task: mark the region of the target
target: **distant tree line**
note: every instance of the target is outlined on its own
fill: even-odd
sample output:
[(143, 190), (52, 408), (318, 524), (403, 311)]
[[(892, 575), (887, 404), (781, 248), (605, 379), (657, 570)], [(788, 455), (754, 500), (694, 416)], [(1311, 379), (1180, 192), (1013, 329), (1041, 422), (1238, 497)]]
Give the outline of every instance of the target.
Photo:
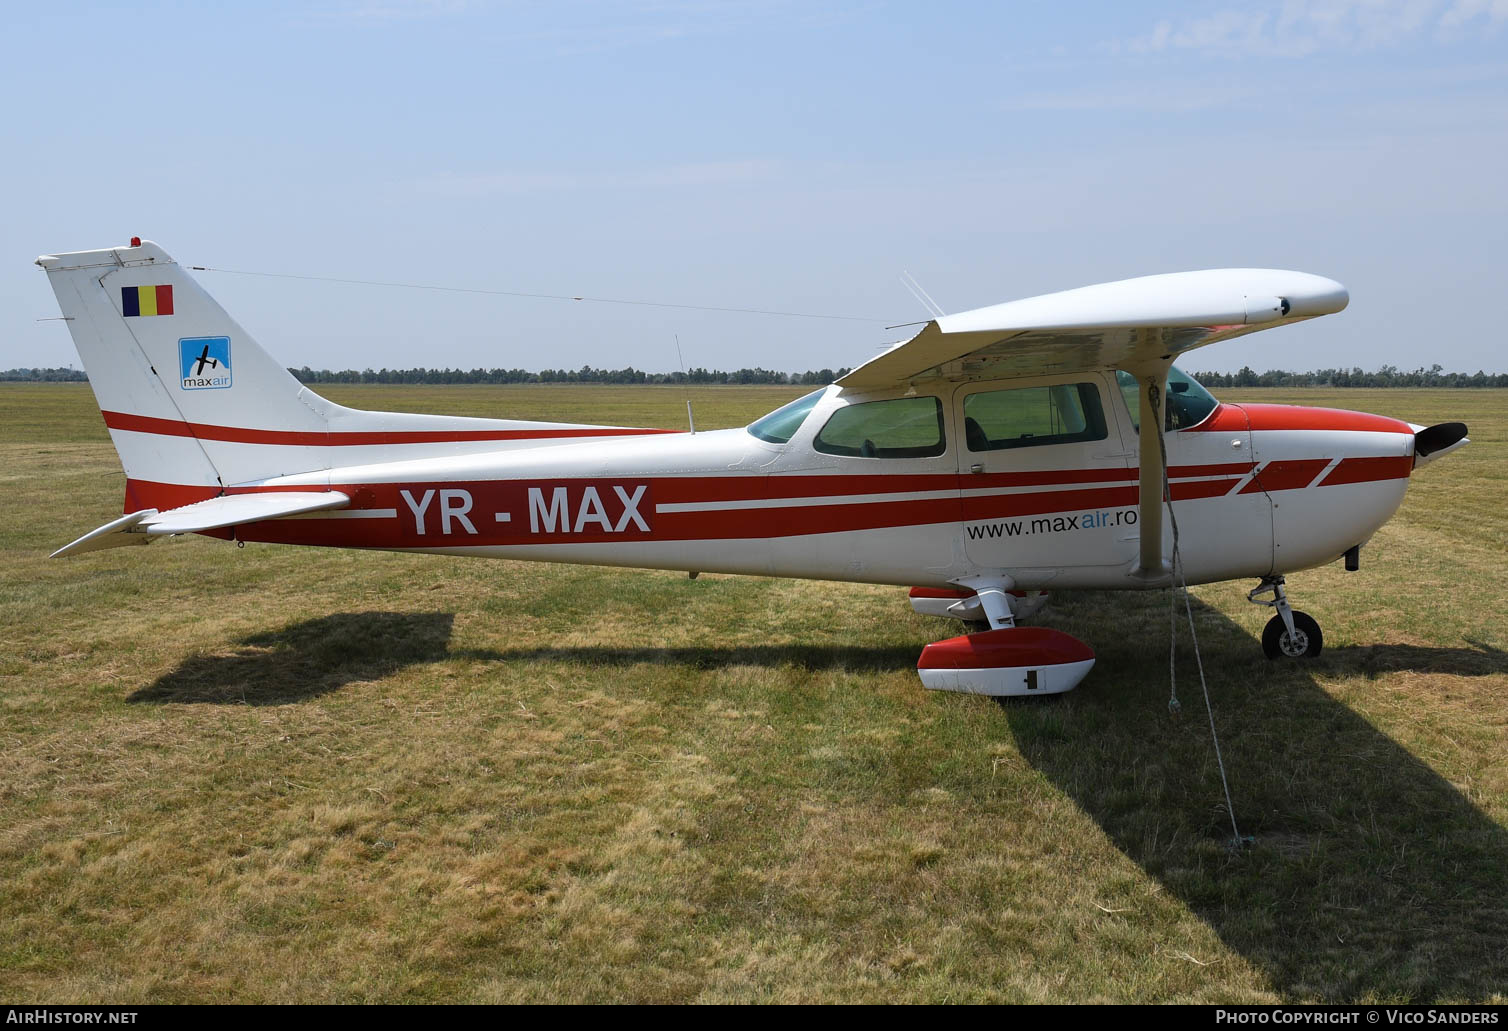
[(70, 368), (15, 368), (0, 372), (0, 381), (11, 382), (87, 382), (87, 376), (83, 371)]
[(1293, 372), (1274, 369), (1260, 374), (1246, 366), (1234, 373), (1200, 372), (1190, 374), (1200, 383), (1210, 388), (1241, 387), (1398, 387), (1467, 388), (1508, 387), (1508, 373), (1488, 374), (1480, 370), (1475, 373), (1444, 372), (1441, 365), (1435, 364), (1428, 369), (1420, 368), (1410, 371), (1403, 371), (1392, 365), (1384, 365), (1378, 371), (1367, 372), (1358, 367), (1350, 369), (1326, 369), (1310, 372)]
[[(316, 370), (305, 367), (287, 370), (304, 384), (513, 384), (536, 383), (600, 384), (724, 384), (825, 385), (852, 371), (846, 368), (787, 373), (758, 368), (744, 368), (729, 372), (697, 367), (686, 372), (650, 373), (630, 367), (612, 370), (584, 366), (579, 370), (547, 369), (536, 373), (520, 369), (445, 369)], [(1358, 367), (1301, 372), (1270, 370), (1261, 374), (1246, 366), (1234, 373), (1193, 372), (1194, 379), (1211, 388), (1250, 387), (1367, 387), (1508, 388), (1508, 373), (1472, 373), (1446, 372), (1437, 364), (1405, 372), (1389, 364), (1369, 373)], [(71, 368), (16, 368), (0, 371), (0, 382), (86, 382), (85, 371)]]

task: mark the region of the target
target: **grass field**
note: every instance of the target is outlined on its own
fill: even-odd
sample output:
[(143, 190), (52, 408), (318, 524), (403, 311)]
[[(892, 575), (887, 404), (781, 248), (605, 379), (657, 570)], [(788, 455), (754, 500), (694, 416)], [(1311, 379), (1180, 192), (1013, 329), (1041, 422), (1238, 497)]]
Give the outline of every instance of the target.
[[(1293, 601), (1324, 625), (1326, 653), (1308, 665), (1268, 664), (1256, 640), (1269, 611), (1245, 604), (1246, 583), (1196, 588), (1196, 615), (1238, 818), (1255, 846), (1235, 856), (1190, 651), (1181, 652), (1183, 714), (1168, 713), (1166, 594), (1061, 596), (1038, 620), (1089, 641), (1100, 665), (1072, 695), (1007, 703), (923, 691), (913, 669), (920, 647), (955, 630), (912, 614), (900, 589), (252, 546), (189, 537), (51, 562), (46, 553), (119, 513), (124, 481), (87, 386), (0, 384), (0, 626), (0, 997), (14, 1001), (1187, 1001), (1508, 1000), (1508, 391), (1225, 391), (1222, 398), (1329, 404), (1430, 422), (1465, 419), (1475, 443), (1419, 473), (1402, 511), (1365, 550), (1359, 574), (1333, 566), (1291, 578)], [(328, 387), (334, 401), (365, 407), (680, 427), (686, 394), (676, 388)], [(742, 424), (801, 392), (798, 388), (706, 388), (694, 392), (699, 427)]]

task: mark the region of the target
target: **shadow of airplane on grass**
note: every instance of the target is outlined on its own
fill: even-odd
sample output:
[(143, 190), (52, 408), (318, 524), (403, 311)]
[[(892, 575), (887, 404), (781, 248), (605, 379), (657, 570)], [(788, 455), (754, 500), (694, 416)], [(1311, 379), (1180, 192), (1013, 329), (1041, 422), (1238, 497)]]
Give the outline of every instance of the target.
[[(1116, 847), (1208, 923), (1228, 946), (1258, 967), (1284, 998), (1329, 1001), (1502, 999), (1508, 979), (1508, 834), (1430, 767), (1323, 690), (1310, 671), (1369, 676), (1396, 670), (1482, 675), (1508, 673), (1508, 655), (1486, 644), (1454, 649), (1383, 645), (1328, 650), (1315, 667), (1266, 661), (1246, 630), (1195, 602), (1240, 832), (1256, 841), (1242, 852), (1228, 848), (1232, 835), (1197, 685), (1184, 680), (1185, 712), (1171, 717), (1165, 704), (1166, 673), (1134, 632), (1089, 634), (1101, 642), (1098, 674), (1073, 694), (1047, 699), (1014, 699), (979, 713), (980, 720), (1004, 718), (1021, 754), (1101, 827)], [(457, 657), (521, 664), (567, 662), (612, 666), (688, 664), (705, 670), (737, 665), (888, 672), (915, 667), (915, 648), (776, 646), (681, 648), (591, 646), (454, 652), (448, 648), (454, 614), (370, 612), (335, 615), (244, 638), (226, 654), (196, 656), (129, 699), (138, 702), (199, 702), (260, 705), (297, 702), (413, 665)]]
[(337, 690), (350, 682), (379, 679), (410, 665), (434, 662), (447, 658), (454, 613), (361, 612), (340, 613), (241, 638), (226, 652), (195, 655), (150, 685), (129, 695), (129, 703), (199, 703), (277, 705), (309, 699)]
[[(1226, 943), (1260, 968), (1283, 997), (1322, 1001), (1503, 999), (1508, 979), (1508, 833), (1430, 767), (1322, 688), (1311, 673), (1371, 676), (1399, 670), (1475, 675), (1508, 674), (1508, 655), (1486, 644), (1457, 649), (1382, 645), (1329, 649), (1311, 666), (1263, 660), (1250, 636), (1216, 610), (1193, 602), (1202, 635), (1219, 638), (1204, 658), (1240, 833), (1255, 840), (1245, 850), (1231, 851), (1232, 829), (1191, 656), (1180, 649), (1183, 715), (1170, 716), (1165, 700), (1166, 670), (1160, 660), (1133, 690), (1089, 689), (1045, 705), (1013, 700), (1003, 708), (1020, 752), (1101, 826), (1117, 847), (1207, 921)], [(1100, 661), (1117, 671), (1146, 666), (1134, 640), (1107, 634)], [(1077, 734), (1074, 725), (1111, 729)]]
[(1326, 650), (1323, 655), (1328, 664), (1341, 670), (1373, 676), (1383, 673), (1403, 671), (1468, 676), (1508, 673), (1508, 653), (1484, 643), (1467, 639), (1468, 648), (1442, 648), (1391, 644), (1352, 646)]
[(776, 669), (790, 667), (806, 671), (839, 670), (860, 673), (884, 673), (915, 668), (918, 649), (911, 645), (884, 648), (808, 645), (747, 645), (714, 647), (610, 647), (595, 646), (521, 649), (494, 656), (512, 662), (575, 662), (599, 666), (625, 667), (639, 665), (683, 665), (702, 670), (741, 666), (757, 666)]
[(244, 637), (224, 652), (195, 655), (164, 676), (128, 696), (128, 702), (281, 705), (327, 694), (351, 682), (379, 679), (405, 667), (456, 658), (514, 662), (584, 662), (590, 665), (687, 665), (700, 670), (741, 665), (880, 672), (915, 666), (915, 649), (909, 646), (885, 649), (793, 645), (710, 648), (616, 648), (612, 647), (542, 648), (501, 651), (486, 649), (452, 650), (449, 646), (454, 613), (365, 612), (336, 614)]

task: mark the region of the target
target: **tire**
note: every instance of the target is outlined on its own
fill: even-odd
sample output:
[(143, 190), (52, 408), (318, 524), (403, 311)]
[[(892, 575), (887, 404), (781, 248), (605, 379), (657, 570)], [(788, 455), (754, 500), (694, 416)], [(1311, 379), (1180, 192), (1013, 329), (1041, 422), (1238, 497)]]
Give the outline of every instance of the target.
[(1274, 615), (1263, 630), (1262, 641), (1263, 651), (1269, 659), (1298, 658), (1312, 658), (1319, 655), (1323, 646), (1323, 635), (1317, 622), (1304, 612), (1292, 611), (1296, 639), (1290, 638), (1281, 615)]

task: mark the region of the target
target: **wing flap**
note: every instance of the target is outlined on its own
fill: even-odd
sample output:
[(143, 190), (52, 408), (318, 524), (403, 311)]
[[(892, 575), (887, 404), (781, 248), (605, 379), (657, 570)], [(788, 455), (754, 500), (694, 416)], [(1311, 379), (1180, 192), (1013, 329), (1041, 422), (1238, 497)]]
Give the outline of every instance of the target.
[(54, 558), (129, 545), (143, 545), (160, 536), (198, 532), (312, 512), (343, 508), (350, 504), (350, 496), (336, 491), (316, 492), (263, 492), (221, 496), (164, 512), (153, 509), (146, 509), (123, 516), (92, 531), (53, 553)]

